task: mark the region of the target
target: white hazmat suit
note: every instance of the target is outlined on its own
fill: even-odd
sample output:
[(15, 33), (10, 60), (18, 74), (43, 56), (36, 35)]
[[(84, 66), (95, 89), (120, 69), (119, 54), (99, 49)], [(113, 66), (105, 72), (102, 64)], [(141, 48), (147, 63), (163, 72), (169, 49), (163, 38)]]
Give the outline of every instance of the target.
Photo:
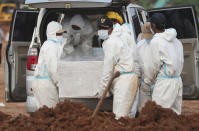
[(104, 57), (104, 61), (103, 72), (101, 82), (100, 89), (105, 90), (106, 87), (113, 74), (113, 73), (118, 71), (122, 73), (121, 74), (119, 78), (117, 78), (113, 81), (112, 88), (112, 93), (114, 94), (113, 99), (113, 112), (116, 116), (116, 119), (119, 119), (121, 117), (129, 116), (131, 111), (133, 99), (132, 91), (134, 87), (133, 86), (133, 81), (135, 77), (135, 64), (133, 60), (132, 50), (131, 49), (128, 44), (123, 42), (121, 38), (122, 33), (122, 29), (119, 25), (118, 27), (115, 27), (112, 33), (109, 37), (108, 39), (103, 42)]
[(152, 60), (150, 49), (150, 45), (151, 39), (142, 39), (144, 40), (140, 40), (137, 45), (137, 49), (139, 61), (142, 77), (141, 78), (140, 94), (139, 99), (139, 111), (141, 111), (141, 110), (144, 106), (147, 101), (152, 100), (152, 96), (151, 98), (152, 93), (152, 89), (148, 86), (143, 84), (143, 80), (149, 75), (151, 74), (147, 74), (151, 68), (150, 69), (151, 63), (151, 58)]
[(160, 105), (164, 108), (170, 108), (175, 112), (178, 114), (181, 114), (182, 96), (182, 90), (183, 92), (182, 86), (183, 86), (181, 77), (180, 77), (183, 67), (184, 60), (183, 49), (182, 43), (176, 38), (177, 34), (175, 29), (169, 28), (171, 29), (167, 29), (162, 33), (156, 33), (151, 42), (151, 49), (152, 67), (154, 68), (147, 73), (151, 75), (149, 77), (145, 79), (145, 83), (149, 84), (150, 83), (152, 79), (156, 78), (152, 96), (152, 101), (154, 101), (159, 105)]
[(121, 36), (122, 41), (127, 44), (130, 49), (131, 53), (133, 57), (133, 59), (132, 60), (134, 61), (135, 67), (134, 65), (135, 71), (135, 72), (138, 76), (142, 75), (140, 74), (140, 70), (139, 61), (137, 55), (138, 55), (136, 44), (132, 36), (134, 35), (133, 31), (129, 24), (127, 23), (124, 24), (120, 26), (118, 23), (116, 26), (116, 30), (121, 27), (122, 31)]
[[(62, 22), (63, 28), (68, 31), (66, 32), (69, 33), (65, 36), (63, 37), (67, 38), (67, 42), (65, 43), (64, 50), (65, 55), (72, 53), (75, 49), (75, 48), (79, 48), (83, 50), (83, 51), (87, 51), (88, 49), (92, 48), (92, 39), (94, 35), (94, 29), (91, 23), (88, 18), (81, 16), (83, 15), (78, 14), (76, 15), (75, 15), (69, 20), (68, 18), (64, 18)], [(81, 29), (79, 30), (75, 30), (71, 27), (74, 25), (77, 26)]]
[(142, 27), (142, 34), (141, 32), (139, 36), (140, 41), (137, 44), (137, 48), (139, 63), (141, 71), (141, 82), (139, 96), (139, 108), (138, 108), (141, 113), (141, 109), (145, 106), (145, 103), (152, 100), (152, 88), (154, 84), (148, 85), (144, 84), (144, 79), (148, 77), (146, 76), (150, 76), (151, 75), (147, 73), (151, 73), (148, 71), (153, 69), (153, 67), (151, 67), (152, 63), (151, 58), (152, 60), (150, 49), (150, 43), (152, 39), (153, 35), (152, 31), (151, 30), (151, 24), (148, 22), (146, 22)]
[(48, 24), (46, 33), (47, 35), (47, 39), (42, 46), (40, 50), (40, 52), (37, 66), (36, 67), (34, 75), (35, 77), (33, 91), (34, 96), (35, 96), (39, 103), (38, 108), (39, 108), (45, 105), (50, 108), (53, 107), (55, 107), (58, 102), (59, 102), (58, 91), (56, 86), (57, 80), (57, 75), (56, 77), (57, 69), (57, 63), (61, 55), (63, 46), (62, 45), (62, 36), (56, 36), (56, 32), (62, 30), (62, 26), (58, 23), (53, 21)]

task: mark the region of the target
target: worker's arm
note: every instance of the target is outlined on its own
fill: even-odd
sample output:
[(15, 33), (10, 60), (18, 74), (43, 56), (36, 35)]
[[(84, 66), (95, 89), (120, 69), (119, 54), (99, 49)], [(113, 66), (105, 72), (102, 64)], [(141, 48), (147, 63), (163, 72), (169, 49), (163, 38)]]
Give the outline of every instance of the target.
[(137, 61), (138, 67), (135, 72), (137, 72), (135, 73), (139, 76), (137, 77), (140, 77), (145, 74), (143, 74), (144, 70), (144, 66), (143, 59), (141, 55), (144, 53), (147, 53), (143, 51), (145, 50), (142, 50), (143, 45), (147, 43), (143, 42), (146, 40), (142, 40), (138, 42), (136, 46), (137, 57)]
[(38, 63), (37, 64), (34, 72), (34, 76), (40, 78), (38, 77), (43, 77), (44, 72), (43, 74), (44, 65), (46, 58), (45, 60), (46, 56), (46, 49), (45, 48), (46, 42), (44, 42), (42, 48), (41, 46), (38, 59)]
[(139, 78), (141, 75), (140, 70), (141, 72), (139, 61), (137, 49), (137, 44), (135, 42), (134, 37), (133, 39), (134, 34), (132, 29), (130, 25), (131, 24), (123, 24), (122, 27), (123, 31), (123, 35), (121, 36), (124, 42), (128, 44), (129, 48), (131, 48), (132, 54), (133, 55), (134, 71), (137, 75)]
[(118, 55), (119, 49), (115, 46), (119, 43), (117, 43), (114, 41), (109, 40), (103, 45), (104, 55), (104, 62), (102, 76), (100, 84), (100, 89), (104, 90), (106, 87), (112, 76), (114, 72), (114, 70), (116, 63), (116, 58)]
[(153, 39), (150, 44), (150, 52), (151, 56), (150, 60), (151, 59), (150, 63), (146, 63), (150, 65), (147, 65), (148, 68), (146, 73), (144, 74), (146, 75), (144, 79), (144, 84), (147, 84), (145, 85), (150, 86), (155, 79), (161, 68), (162, 63), (161, 62), (161, 58), (160, 43), (156, 40), (158, 39)]
[(57, 84), (58, 80), (58, 76), (57, 72), (58, 68), (58, 62), (60, 58), (60, 55), (59, 54), (61, 51), (59, 47), (60, 45), (53, 44), (51, 48), (49, 48), (49, 52), (52, 52), (48, 58), (48, 72), (51, 79), (55, 85)]
[(135, 66), (134, 64), (135, 68), (135, 72), (139, 78), (140, 76), (141, 78), (141, 68), (139, 60), (139, 56), (137, 50), (135, 50), (133, 58), (134, 58), (134, 62)]

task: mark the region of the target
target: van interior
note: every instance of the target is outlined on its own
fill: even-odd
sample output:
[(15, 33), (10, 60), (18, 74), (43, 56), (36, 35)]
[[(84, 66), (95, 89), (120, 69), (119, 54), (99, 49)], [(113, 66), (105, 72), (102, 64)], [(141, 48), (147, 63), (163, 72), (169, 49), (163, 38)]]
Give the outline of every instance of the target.
[[(74, 15), (79, 14), (83, 16), (85, 18), (89, 20), (92, 25), (94, 29), (94, 33), (96, 34), (97, 28), (97, 21), (101, 16), (106, 15), (107, 12), (110, 11), (115, 11), (119, 13), (122, 17), (122, 13), (119, 11), (122, 9), (110, 8), (100, 8), (96, 10), (96, 8), (91, 8), (87, 9), (56, 9), (58, 10), (53, 9), (51, 10), (50, 8), (44, 17), (42, 22), (40, 30), (41, 44), (47, 39), (46, 36), (46, 29), (49, 22), (54, 21), (60, 21), (62, 15), (64, 15), (64, 19), (65, 18), (71, 19)], [(102, 47), (101, 45), (101, 41), (99, 41), (97, 36), (95, 35), (93, 35), (92, 42), (93, 40), (92, 47)]]
[[(46, 33), (47, 26), (49, 22), (53, 21), (57, 21), (61, 23), (64, 30), (68, 32), (66, 33), (69, 33), (69, 37), (72, 37), (68, 28), (70, 28), (73, 26), (69, 25), (69, 23), (73, 16), (77, 15), (77, 14), (82, 16), (86, 22), (87, 20), (88, 22), (84, 24), (89, 24), (91, 28), (92, 26), (93, 31), (88, 35), (83, 35), (82, 41), (79, 46), (83, 43), (85, 39), (89, 40), (91, 49), (87, 50), (86, 52), (81, 50), (79, 49), (81, 48), (76, 48), (74, 45), (74, 50), (73, 52), (63, 56), (62, 59), (66, 60), (67, 61), (94, 61), (99, 60), (97, 61), (102, 61), (104, 56), (103, 54), (102, 45), (103, 41), (99, 39), (96, 33), (98, 29), (97, 24), (97, 20), (102, 16), (107, 15), (105, 14), (109, 11), (115, 11), (119, 13), (122, 17), (122, 13), (119, 11), (122, 9), (114, 8), (98, 8), (96, 11), (96, 8), (91, 8), (87, 9), (49, 9), (43, 19), (41, 23), (40, 32), (41, 46), (47, 38)], [(67, 44), (68, 43), (72, 42), (68, 39)], [(68, 26), (64, 26), (64, 24), (68, 24)], [(87, 29), (84, 29), (84, 31), (87, 31)], [(67, 21), (65, 20), (63, 19), (67, 19)], [(87, 28), (89, 27), (85, 27), (83, 28)], [(66, 22), (68, 23), (63, 23)]]

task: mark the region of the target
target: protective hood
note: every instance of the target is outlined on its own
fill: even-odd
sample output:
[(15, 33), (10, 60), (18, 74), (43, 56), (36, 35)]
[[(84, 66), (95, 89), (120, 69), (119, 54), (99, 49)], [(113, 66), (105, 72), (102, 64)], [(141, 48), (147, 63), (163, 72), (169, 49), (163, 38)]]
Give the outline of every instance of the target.
[(62, 30), (62, 26), (57, 22), (53, 21), (49, 23), (47, 27), (46, 36), (47, 34), (47, 39), (56, 40), (57, 40), (56, 33), (57, 32), (61, 30)]
[(165, 32), (157, 34), (158, 35), (166, 40), (170, 42), (174, 40), (177, 36), (177, 33), (175, 29), (171, 28), (170, 29), (166, 29)]
[(120, 36), (122, 33), (122, 29), (120, 24), (115, 24), (115, 26), (111, 35), (115, 35)]
[(129, 25), (131, 24), (126, 23), (121, 26), (122, 30), (121, 38), (122, 38), (124, 42), (128, 44), (129, 47), (134, 49), (137, 47), (134, 47), (135, 45), (133, 37), (133, 30), (131, 26)]
[(122, 25), (122, 31), (127, 33), (131, 35), (133, 29), (132, 28), (128, 23), (126, 23)]
[(75, 25), (81, 28), (82, 30), (85, 24), (85, 22), (82, 16), (78, 14), (78, 15), (73, 16), (70, 22), (70, 26)]

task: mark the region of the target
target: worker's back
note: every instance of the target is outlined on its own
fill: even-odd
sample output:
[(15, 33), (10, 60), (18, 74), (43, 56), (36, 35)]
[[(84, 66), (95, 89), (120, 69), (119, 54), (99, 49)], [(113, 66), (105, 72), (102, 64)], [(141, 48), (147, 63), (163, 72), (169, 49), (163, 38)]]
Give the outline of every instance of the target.
[[(160, 72), (162, 75), (166, 72), (168, 76), (179, 76), (181, 74), (183, 67), (184, 60), (183, 51), (182, 43), (176, 38), (177, 34), (175, 30), (176, 29), (168, 29), (164, 31), (166, 32), (160, 33), (155, 35), (154, 39), (152, 40), (152, 44), (155, 41), (159, 41), (159, 53), (165, 58), (160, 58), (163, 63), (166, 64), (163, 68), (165, 70), (161, 70), (161, 72)], [(164, 57), (165, 56), (167, 57)]]

